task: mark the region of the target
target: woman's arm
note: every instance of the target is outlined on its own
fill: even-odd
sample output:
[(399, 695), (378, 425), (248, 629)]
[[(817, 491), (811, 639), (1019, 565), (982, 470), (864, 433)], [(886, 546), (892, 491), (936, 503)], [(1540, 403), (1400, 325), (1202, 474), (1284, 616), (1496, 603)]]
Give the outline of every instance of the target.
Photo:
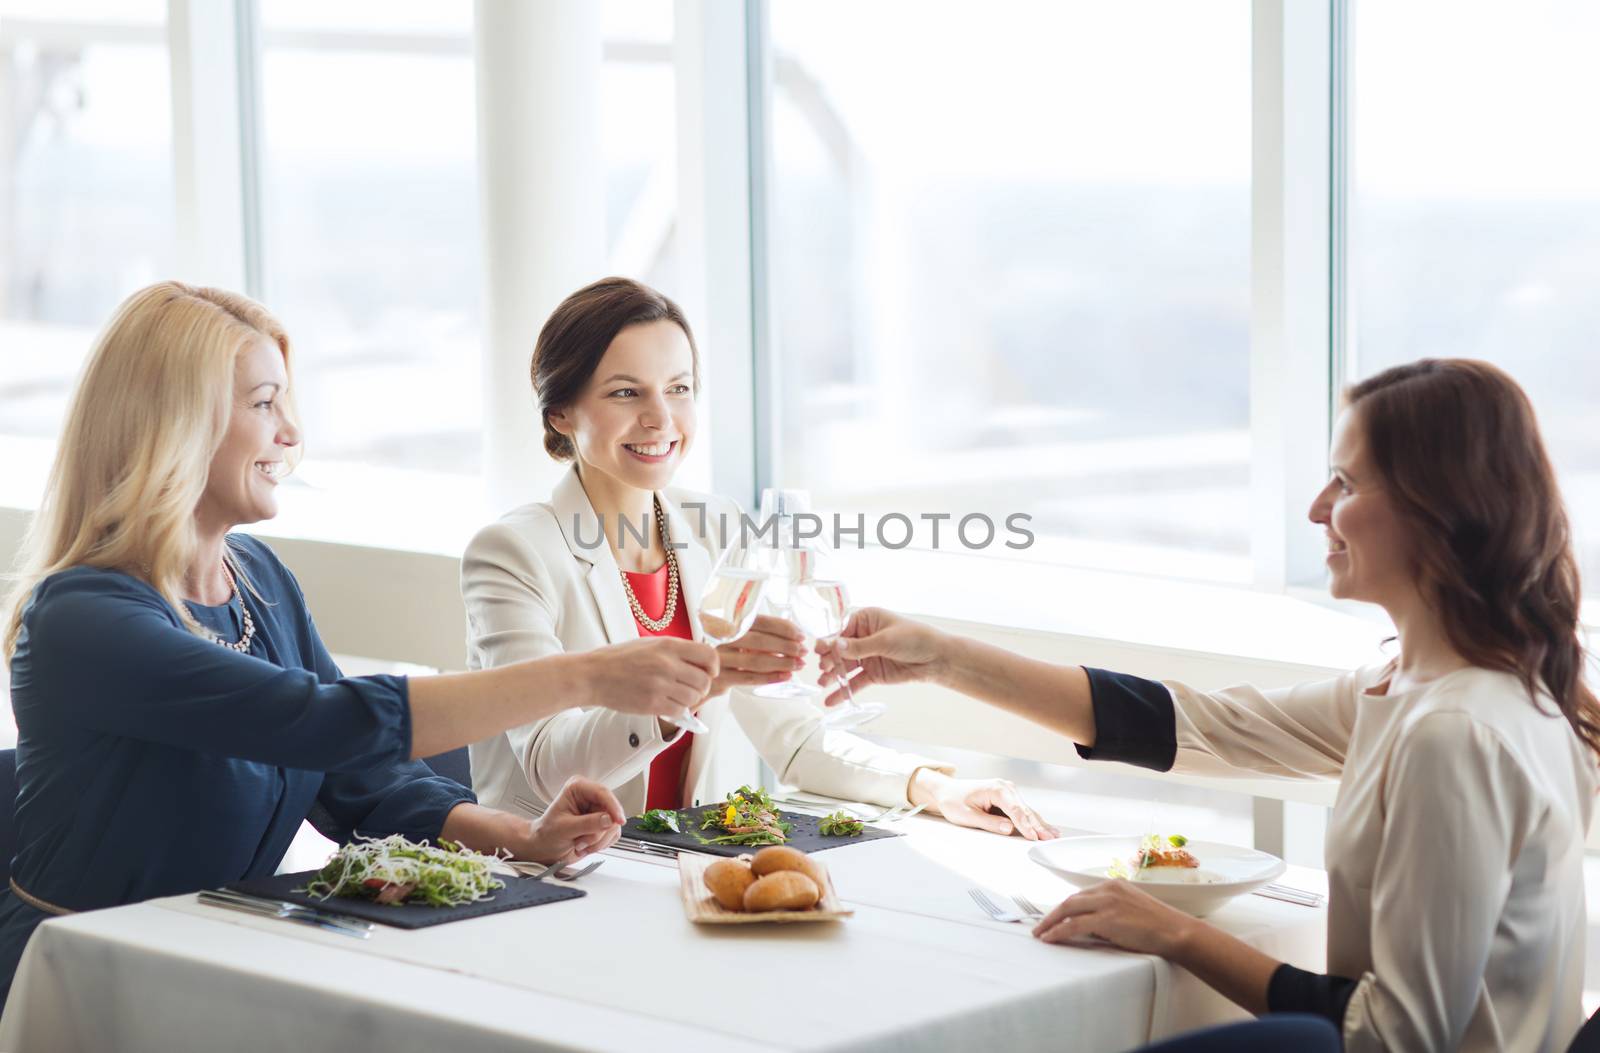
[[(1341, 771), (1354, 721), (1359, 674), (1261, 692), (1248, 684), (1211, 692), (1100, 669), (1035, 661), (874, 608), (857, 611), (836, 645), (819, 644), (824, 685), (845, 673), (855, 673), (850, 684), (858, 692), (875, 683), (934, 682), (1016, 714), (1071, 738), (1086, 759), (1119, 761), (1162, 771), (1174, 769), (1217, 775), (1263, 774), (1284, 777), (1337, 777)], [(841, 687), (827, 696), (830, 706), (843, 698)]]
[(481, 852), (508, 851), (516, 859), (548, 863), (566, 863), (607, 848), (618, 839), (625, 816), (615, 796), (599, 783), (575, 778), (565, 785), (540, 818), (531, 819), (469, 803), (458, 804), (446, 817), (440, 836)]
[(1258, 1014), (1268, 1011), (1268, 992), (1274, 974), (1283, 964), (1223, 931), (1159, 901), (1127, 881), (1108, 881), (1067, 898), (1035, 926), (1033, 935), (1049, 943), (1067, 943), (1100, 938), (1128, 950), (1158, 955), (1183, 967), (1246, 1010)]
[[(931, 681), (1031, 720), (1086, 746), (1093, 746), (1097, 730), (1088, 676), (1081, 666), (1063, 666), (1029, 659), (977, 641), (942, 632), (930, 626), (876, 607), (858, 610), (835, 642), (818, 641), (816, 648), (821, 658), (821, 684), (828, 685), (843, 675), (851, 675), (851, 690), (860, 691), (871, 685)], [(844, 699), (844, 688), (838, 687), (827, 696), (826, 704), (833, 705)]]
[(573, 706), (600, 706), (649, 718), (660, 718), (700, 704), (718, 669), (715, 651), (707, 645), (670, 638), (651, 638), (611, 646), (586, 653), (529, 660), (494, 669), (411, 679), (412, 757), (425, 757), (476, 742), (513, 727), (542, 719)]
[(404, 756), (424, 756), (452, 749), (568, 704), (604, 704), (654, 717), (671, 713), (702, 696), (717, 668), (714, 649), (683, 640), (651, 640), (565, 659), (553, 665), (531, 662), (487, 672), (411, 679), (395, 676), (356, 677), (325, 684), (311, 670), (286, 668), (217, 645), (185, 630), (154, 590), (118, 575), (83, 576), (42, 585), (25, 620), (26, 646), (13, 662), (13, 676), (28, 679), (59, 703), (59, 717), (105, 733), (305, 770), (359, 772)]

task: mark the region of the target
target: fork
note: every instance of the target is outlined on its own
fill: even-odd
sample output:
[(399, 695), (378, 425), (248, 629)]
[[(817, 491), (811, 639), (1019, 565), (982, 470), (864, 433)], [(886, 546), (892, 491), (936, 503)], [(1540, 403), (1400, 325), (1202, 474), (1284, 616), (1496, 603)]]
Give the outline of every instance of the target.
[(535, 864), (513, 861), (509, 865), (520, 875), (538, 880), (542, 880), (549, 877), (568, 882), (575, 881), (599, 868), (604, 861), (597, 858), (586, 865), (575, 870), (567, 869), (563, 872), (563, 864), (555, 863), (542, 866)]
[(995, 921), (1003, 923), (1034, 922), (1043, 916), (1035, 912), (1023, 913), (1007, 912), (997, 905), (984, 889), (977, 887), (968, 889), (969, 895), (977, 905)]
[(1299, 889), (1282, 884), (1272, 883), (1252, 891), (1255, 895), (1313, 907), (1321, 906), (1325, 898), (1319, 893)]
[(1023, 913), (1041, 917), (1047, 912), (1040, 908), (1031, 900), (1020, 894), (1013, 894), (1011, 897), (1016, 905)]

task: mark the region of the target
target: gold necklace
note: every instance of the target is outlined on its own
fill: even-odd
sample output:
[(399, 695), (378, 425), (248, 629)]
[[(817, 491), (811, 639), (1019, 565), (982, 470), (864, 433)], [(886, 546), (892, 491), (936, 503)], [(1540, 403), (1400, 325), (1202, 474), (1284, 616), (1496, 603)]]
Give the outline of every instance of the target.
[(659, 633), (666, 629), (673, 621), (678, 600), (679, 588), (679, 574), (677, 561), (668, 539), (664, 514), (660, 502), (656, 501), (654, 507), (658, 529), (666, 555), (666, 563), (668, 570), (668, 585), (664, 611), (661, 619), (651, 619), (644, 611), (636, 595), (626, 572), (619, 569), (626, 596), (635, 619), (643, 626), (652, 632)]

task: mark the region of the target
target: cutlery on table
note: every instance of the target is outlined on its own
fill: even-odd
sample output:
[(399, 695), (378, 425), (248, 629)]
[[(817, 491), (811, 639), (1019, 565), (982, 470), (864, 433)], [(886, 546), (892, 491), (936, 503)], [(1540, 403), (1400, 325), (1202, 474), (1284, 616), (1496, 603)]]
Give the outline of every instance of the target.
[(329, 914), (295, 904), (263, 899), (215, 890), (203, 890), (198, 893), (199, 903), (261, 917), (272, 918), (309, 925), (326, 931), (361, 939), (369, 938), (374, 924), (356, 919)]
[[(1036, 922), (1041, 919), (1042, 913), (1036, 911), (1020, 913), (1003, 910), (983, 888), (973, 887), (967, 891), (972, 900), (994, 921), (1003, 923)], [(1021, 909), (1021, 900), (1016, 902)]]
[(1254, 895), (1317, 908), (1323, 904), (1325, 897), (1319, 893), (1303, 890), (1280, 884), (1272, 883), (1252, 891)]
[(550, 877), (563, 881), (574, 881), (592, 872), (600, 867), (604, 860), (597, 859), (575, 870), (557, 863), (547, 865), (522, 861), (507, 861), (507, 865), (519, 875), (539, 880)]

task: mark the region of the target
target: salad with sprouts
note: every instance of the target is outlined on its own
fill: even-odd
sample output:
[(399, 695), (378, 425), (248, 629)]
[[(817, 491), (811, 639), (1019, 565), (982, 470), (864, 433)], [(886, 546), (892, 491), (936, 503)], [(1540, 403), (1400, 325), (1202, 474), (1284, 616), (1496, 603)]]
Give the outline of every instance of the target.
[(497, 858), (471, 851), (460, 844), (441, 838), (437, 846), (426, 841), (414, 842), (398, 834), (379, 839), (356, 835), (355, 840), (339, 849), (301, 892), (323, 899), (335, 897), (361, 898), (385, 905), (422, 904), (438, 907), (453, 907), (491, 899), (493, 891), (506, 887), (490, 870)]

